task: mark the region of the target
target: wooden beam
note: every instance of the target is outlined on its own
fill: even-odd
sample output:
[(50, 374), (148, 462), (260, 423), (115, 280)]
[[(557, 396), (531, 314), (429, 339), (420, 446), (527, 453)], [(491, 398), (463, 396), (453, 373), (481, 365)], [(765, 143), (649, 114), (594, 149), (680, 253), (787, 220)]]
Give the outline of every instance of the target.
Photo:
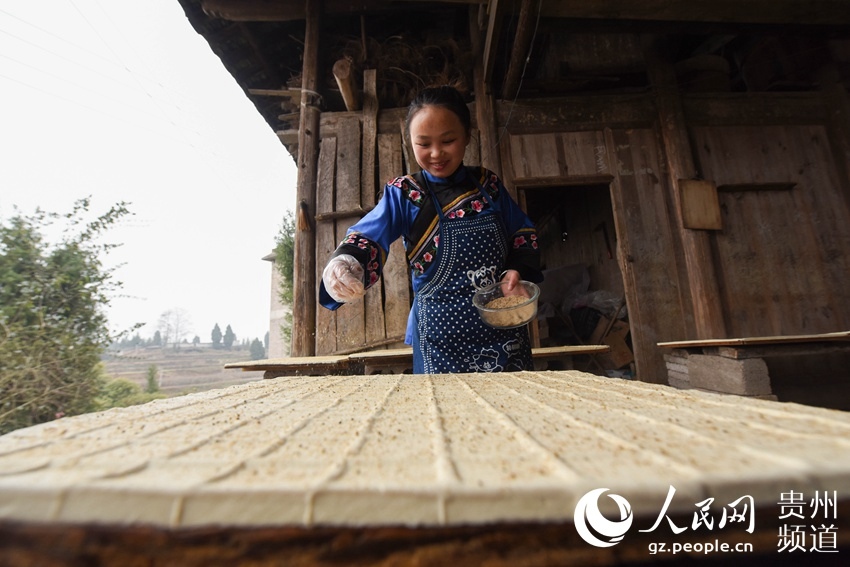
[[(541, 17), (598, 20), (624, 20), (678, 23), (683, 22), (697, 22), (738, 25), (751, 24), (840, 27), (850, 25), (850, 3), (845, 0), (603, 0), (561, 0), (556, 2), (543, 2)], [(299, 0), (202, 0), (203, 11), (211, 17), (234, 21), (293, 21), (306, 19), (305, 1)], [(398, 7), (401, 2), (386, 0), (324, 0), (324, 13), (330, 15), (352, 14)], [(495, 25), (503, 9), (513, 7), (518, 0), (489, 0), (490, 24), (487, 31), (497, 31)], [(446, 3), (481, 5), (488, 3), (481, 0), (450, 0)]]
[[(202, 0), (203, 11), (209, 16), (230, 21), (290, 21), (303, 20), (307, 17), (304, 0)], [(324, 0), (324, 14), (331, 15), (353, 14), (384, 9), (397, 8), (400, 2), (388, 0), (359, 0), (355, 2), (348, 0)], [(488, 0), (441, 0), (445, 4), (486, 4)]]
[(499, 8), (500, 4), (500, 0), (490, 0), (488, 18), (488, 23), (485, 32), (485, 38), (482, 55), (484, 76), (484, 83), (490, 83), (501, 31), (502, 21), (501, 13)]
[[(319, 48), (322, 4), (321, 0), (302, 0), (307, 16), (302, 75), (301, 110), (298, 137), (298, 173), (296, 193), (299, 215), (315, 215), (320, 121), (321, 113), (311, 93), (318, 91), (319, 69)], [(292, 356), (313, 356), (315, 352), (317, 289), (315, 247), (315, 233), (308, 222), (296, 224), (294, 248), (293, 321), (291, 352)]]
[(724, 24), (788, 24), (798, 26), (816, 25), (834, 27), (850, 24), (850, 3), (845, 0), (636, 0), (596, 0), (589, 2), (582, 0), (565, 0), (557, 2), (543, 2), (542, 17), (602, 20), (625, 20), (667, 22), (698, 22)]
[(726, 337), (726, 329), (720, 297), (720, 288), (714, 265), (708, 233), (686, 229), (683, 218), (679, 180), (696, 178), (696, 168), (686, 126), (673, 65), (662, 56), (664, 49), (657, 38), (644, 37), (644, 48), (648, 75), (655, 93), (661, 136), (666, 156), (674, 207), (675, 228), (674, 235), (677, 231), (682, 244), (693, 311), (696, 339)]
[(501, 98), (511, 100), (518, 98), (521, 79), (529, 58), (533, 40), (537, 11), (532, 9), (532, 3), (536, 4), (539, 10), (539, 0), (522, 0), (519, 13), (516, 30), (508, 66), (503, 83)]
[(301, 89), (296, 88), (290, 89), (269, 89), (249, 88), (248, 93), (252, 95), (260, 96), (281, 97), (286, 98), (301, 97)]
[[(374, 206), (367, 206), (365, 207), (358, 207), (351, 209), (326, 212), (320, 212), (315, 216), (315, 220), (319, 222), (334, 220), (354, 218), (362, 217), (374, 208)], [(328, 138), (332, 140), (336, 138)]]
[(483, 43), (482, 34), (475, 16), (476, 8), (470, 8), (470, 34), (474, 57), (473, 70), (473, 86), (475, 97), (475, 111), (476, 121), (479, 132), (480, 156), (480, 164), (484, 167), (491, 170), (501, 177), (501, 162), (498, 150), (498, 132), (495, 119), (495, 104), (493, 96), (485, 77), (483, 58)]
[(350, 59), (341, 59), (336, 61), (333, 67), (332, 72), (343, 99), (347, 111), (355, 111), (360, 110), (360, 94), (354, 80), (353, 65)]

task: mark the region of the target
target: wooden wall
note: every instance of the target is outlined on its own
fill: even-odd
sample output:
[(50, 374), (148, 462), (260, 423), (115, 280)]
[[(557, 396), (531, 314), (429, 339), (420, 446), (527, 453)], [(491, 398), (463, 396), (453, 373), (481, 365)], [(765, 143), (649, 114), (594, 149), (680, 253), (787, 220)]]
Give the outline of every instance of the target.
[[(711, 251), (729, 336), (742, 336), (826, 332), (850, 328), (850, 289), (842, 280), (850, 270), (850, 197), (844, 188), (846, 175), (819, 94), (781, 96), (688, 95), (682, 102), (698, 175), (719, 185), (724, 229), (710, 233)], [(673, 182), (668, 171), (656, 107), (651, 96), (633, 95), (498, 103), (497, 115), (503, 179), (521, 205), (529, 191), (597, 187), (609, 191), (613, 266), (598, 261), (596, 280), (608, 284), (620, 276), (627, 304), (639, 380), (657, 382), (667, 380), (663, 354), (656, 342), (691, 338), (694, 318), (683, 247)], [(404, 139), (401, 109), (377, 112), (373, 151), (361, 112), (326, 114), (322, 120), (317, 213), (333, 212), (332, 219), (317, 221), (317, 265), (322, 267), (348, 227), (360, 217), (344, 212), (370, 206), (388, 179), (416, 168)], [(321, 309), (317, 318), (316, 353), (327, 354), (401, 345), (410, 303), (409, 276), (400, 239), (394, 244), (381, 283), (369, 291), (365, 299), (332, 313)], [(572, 262), (571, 242), (544, 244), (547, 267)], [(376, 179), (364, 190), (363, 163), (374, 163)], [(577, 241), (576, 247), (591, 247), (594, 259), (605, 253), (601, 242)], [(481, 153), (476, 135), (466, 162), (475, 164)], [(793, 189), (779, 189), (778, 183), (794, 184)], [(742, 190), (740, 185), (755, 185), (755, 190)]]
[(746, 336), (821, 333), (850, 329), (850, 287), (846, 281), (850, 268), (850, 215), (839, 183), (826, 129), (822, 124), (775, 126), (702, 126), (691, 129), (703, 175), (720, 186), (719, 196), (724, 229), (712, 232), (712, 248), (716, 269), (722, 276), (721, 292), (725, 318), (731, 336)]
[[(384, 182), (402, 172), (402, 143), (400, 133), (377, 133), (374, 125), (366, 129), (362, 127), (362, 117), (357, 113), (346, 113), (328, 118), (322, 131), (318, 170), (316, 232), (317, 282), (321, 282), (321, 273), (331, 254), (344, 237), (348, 228), (374, 206)], [(335, 311), (318, 309), (316, 324), (316, 355), (354, 352), (367, 349), (399, 345), (403, 339), (410, 302), (410, 289), (403, 247), (399, 239), (391, 248), (381, 282), (372, 287), (363, 298), (344, 305)], [(372, 181), (366, 186), (361, 168), (363, 163), (376, 164), (378, 178), (373, 171)], [(363, 146), (364, 139), (374, 140), (373, 145)], [(372, 160), (364, 158), (371, 152)]]
[[(510, 136), (506, 172), (508, 182), (530, 191), (535, 187), (561, 185), (568, 191), (570, 186), (601, 185), (610, 191), (613, 220), (609, 236), (621, 281), (619, 286), (607, 291), (625, 290), (638, 375), (641, 380), (657, 382), (664, 378), (664, 361), (654, 343), (685, 332), (677, 279), (669, 276), (676, 273), (675, 252), (669, 218), (666, 183), (661, 167), (655, 132), (650, 128), (603, 128), (599, 130), (529, 134), (515, 133)], [(582, 229), (590, 226), (585, 223), (574, 228), (585, 236), (576, 235), (577, 247), (597, 238), (591, 226), (589, 235)], [(560, 261), (551, 252), (552, 244), (544, 242), (543, 247), (548, 250), (547, 265)], [(576, 257), (565, 254), (560, 265), (571, 263)], [(555, 250), (571, 247), (569, 242), (554, 244)], [(595, 211), (594, 215), (604, 218), (604, 211)], [(599, 257), (591, 244), (593, 258)]]

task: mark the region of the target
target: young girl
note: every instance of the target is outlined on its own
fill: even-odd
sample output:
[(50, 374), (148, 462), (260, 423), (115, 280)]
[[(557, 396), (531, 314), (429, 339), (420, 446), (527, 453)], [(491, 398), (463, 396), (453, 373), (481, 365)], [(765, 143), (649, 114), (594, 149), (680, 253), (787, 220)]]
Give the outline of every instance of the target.
[(404, 341), (413, 347), (414, 373), (519, 371), (532, 368), (530, 340), (526, 326), (514, 329), (495, 329), (484, 324), (471, 300), (476, 289), (504, 280), (509, 294), (525, 293), (517, 283), (522, 279), (541, 282), (537, 236), (533, 224), (513, 200), (497, 176), (484, 168), (463, 166), (462, 160), (470, 138), (471, 116), (460, 92), (449, 86), (423, 89), (410, 104), (406, 124), (421, 172), (397, 178), (387, 184), (378, 205), (351, 228), (324, 269), (319, 302), (331, 310), (362, 295), (379, 279), (391, 242), (403, 235), (408, 263), (412, 271), (414, 298)]

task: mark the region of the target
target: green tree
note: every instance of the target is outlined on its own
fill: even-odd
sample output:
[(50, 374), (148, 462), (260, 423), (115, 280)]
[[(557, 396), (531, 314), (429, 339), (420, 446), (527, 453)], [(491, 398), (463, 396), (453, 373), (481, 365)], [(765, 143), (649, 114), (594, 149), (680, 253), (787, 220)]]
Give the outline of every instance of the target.
[(223, 338), (223, 344), (226, 349), (231, 349), (237, 337), (228, 323)]
[[(91, 219), (89, 198), (76, 201), (71, 212), (63, 215), (37, 210), (29, 216), (18, 211), (7, 221), (0, 220), (0, 434), (16, 429), (52, 420), (59, 416), (77, 414), (92, 410), (103, 382), (100, 357), (106, 347), (119, 338), (110, 334), (105, 311), (112, 293), (122, 285), (113, 279), (114, 268), (105, 268), (102, 262), (115, 245), (99, 242), (104, 233), (129, 212), (124, 202), (118, 203), (107, 212)], [(49, 243), (43, 235), (57, 224), (65, 225), (56, 244)]]
[(265, 349), (259, 339), (255, 338), (250, 345), (250, 350), (251, 360), (260, 360), (265, 358)]
[(217, 323), (216, 323), (211, 333), (212, 345), (215, 350), (221, 347), (222, 335), (221, 329)]
[(275, 259), (274, 265), (280, 276), (278, 294), (280, 300), (282, 304), (290, 307), (284, 318), (285, 323), (281, 327), (281, 333), (285, 341), (291, 341), (292, 321), (291, 308), (293, 301), (294, 271), (295, 218), (293, 211), (287, 211), (283, 219), (281, 227), (275, 239), (275, 247), (274, 251)]
[(159, 347), (163, 346), (162, 336), (159, 330), (157, 330), (154, 335), (152, 339), (152, 345), (155, 346)]
[(155, 364), (150, 364), (147, 370), (146, 377), (146, 386), (145, 393), (157, 393), (159, 390), (159, 384), (158, 377), (159, 373), (158, 368)]

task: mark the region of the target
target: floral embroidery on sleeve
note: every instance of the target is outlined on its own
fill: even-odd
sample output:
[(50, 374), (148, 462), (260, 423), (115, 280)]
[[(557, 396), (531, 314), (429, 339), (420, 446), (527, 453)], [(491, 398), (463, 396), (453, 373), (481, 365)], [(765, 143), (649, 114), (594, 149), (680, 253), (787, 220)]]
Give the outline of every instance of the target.
[(380, 277), (382, 271), (381, 262), (382, 258), (379, 247), (372, 241), (357, 232), (351, 232), (342, 240), (341, 245), (354, 246), (368, 254), (368, 258), (364, 263), (361, 256), (361, 260), (364, 264), (365, 272), (365, 286), (367, 289), (376, 283)]
[(412, 178), (408, 176), (398, 177), (391, 181), (389, 184), (400, 189), (404, 196), (416, 206), (421, 207), (423, 203), (424, 194)]
[(538, 249), (537, 234), (533, 229), (525, 229), (515, 234), (513, 241), (513, 249), (520, 249), (525, 248)]

